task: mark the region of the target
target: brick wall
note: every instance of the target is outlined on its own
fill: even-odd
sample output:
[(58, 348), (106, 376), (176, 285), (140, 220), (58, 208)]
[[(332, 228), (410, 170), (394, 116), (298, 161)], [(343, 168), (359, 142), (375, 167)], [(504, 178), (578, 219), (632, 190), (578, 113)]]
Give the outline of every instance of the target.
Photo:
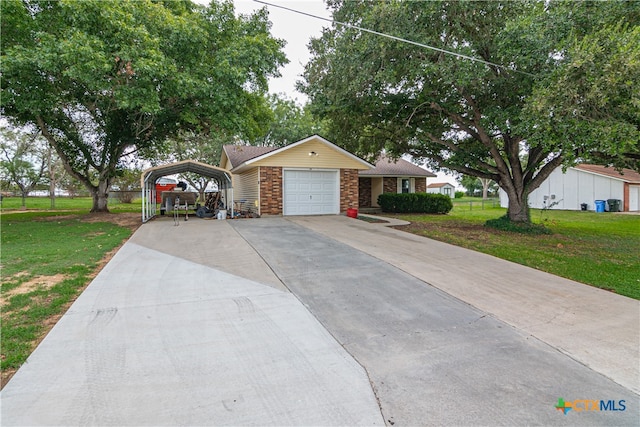
[(358, 187), (359, 185), (358, 170), (354, 169), (340, 169), (340, 212), (345, 212), (349, 208), (358, 208)]
[(372, 178), (367, 178), (359, 177), (359, 187), (358, 185), (359, 192), (359, 207), (371, 207), (372, 187)]
[(384, 177), (383, 180), (383, 193), (397, 193), (398, 191), (397, 182), (397, 178), (395, 177)]
[(282, 173), (282, 167), (266, 167), (262, 166), (259, 173), (260, 189), (260, 211), (261, 215), (282, 215), (283, 211), (283, 196)]
[(426, 183), (426, 178), (419, 177), (415, 177), (415, 192), (418, 193), (426, 193), (427, 186)]

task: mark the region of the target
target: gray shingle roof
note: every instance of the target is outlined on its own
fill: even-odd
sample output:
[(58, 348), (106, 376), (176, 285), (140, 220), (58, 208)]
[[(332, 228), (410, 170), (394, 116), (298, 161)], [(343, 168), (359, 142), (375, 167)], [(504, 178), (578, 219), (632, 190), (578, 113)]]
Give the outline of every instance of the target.
[(375, 168), (373, 169), (360, 171), (359, 176), (392, 176), (435, 177), (436, 175), (431, 172), (403, 159), (399, 159), (396, 161), (390, 159), (382, 155), (375, 164)]
[(223, 148), (233, 168), (238, 166), (243, 163), (254, 158), (275, 150), (280, 147), (255, 146), (227, 145), (226, 144)]

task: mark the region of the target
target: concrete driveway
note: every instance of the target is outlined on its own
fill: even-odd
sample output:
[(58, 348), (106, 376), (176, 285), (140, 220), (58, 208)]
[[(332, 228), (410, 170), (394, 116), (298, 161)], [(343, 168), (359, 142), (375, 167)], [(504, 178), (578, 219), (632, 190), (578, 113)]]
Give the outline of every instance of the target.
[[(593, 288), (545, 275), (499, 260), (357, 220), (334, 216), (225, 221), (190, 220), (175, 228), (167, 218), (144, 224), (90, 285), (1, 393), (3, 425), (382, 425), (637, 425), (640, 418), (637, 388), (639, 311), (637, 302), (605, 292), (589, 295)], [(579, 411), (580, 404), (566, 415), (554, 408), (560, 397), (569, 402), (586, 399), (625, 404), (625, 411)], [(604, 320), (612, 335), (604, 338), (599, 318), (581, 324), (597, 299), (615, 313)], [(579, 320), (559, 331), (555, 318)], [(444, 266), (428, 260), (446, 258), (447, 253), (454, 263)], [(540, 299), (548, 309), (538, 315)], [(500, 287), (523, 290), (510, 293)], [(592, 327), (593, 335), (580, 333)]]
[[(341, 217), (302, 217), (288, 220), (274, 219), (233, 223), (234, 228), (259, 252), (286, 286), (300, 299), (331, 333), (367, 370), (386, 422), (402, 425), (607, 425), (636, 425), (640, 419), (637, 394), (521, 328), (517, 328), (403, 271), (417, 266), (410, 261), (431, 256), (433, 241)], [(638, 375), (638, 302), (600, 290), (598, 296), (611, 304), (611, 318), (603, 322), (624, 327), (626, 332), (609, 331), (612, 337), (624, 340), (617, 351), (585, 334), (580, 340), (598, 359), (602, 353), (612, 356), (610, 363), (615, 366), (626, 365), (624, 372)], [(488, 277), (511, 288), (518, 287), (533, 270), (492, 258), (491, 262), (475, 252), (462, 250), (465, 256), (449, 264), (441, 264), (433, 276), (438, 280), (463, 262), (467, 286), (482, 285)], [(561, 396), (568, 402), (578, 399), (626, 401), (626, 411), (603, 411), (583, 412), (564, 415), (553, 407)], [(555, 292), (569, 292), (566, 281), (547, 274), (539, 291), (546, 294), (548, 285), (559, 286)], [(568, 302), (561, 295), (543, 294), (550, 311)], [(435, 259), (460, 254), (447, 245), (436, 245)], [(500, 296), (494, 291), (498, 304), (519, 304), (527, 298)], [(576, 299), (573, 312), (585, 311), (591, 301)], [(590, 325), (566, 325), (564, 333), (572, 334)], [(593, 288), (570, 282), (584, 291), (587, 297)], [(409, 249), (415, 253), (398, 260), (394, 252), (405, 254)], [(595, 332), (600, 331), (597, 318), (589, 321)], [(422, 269), (429, 272), (435, 266), (423, 261)], [(461, 280), (458, 273), (451, 273), (448, 280)], [(637, 385), (632, 376), (620, 379)], [(524, 322), (536, 323), (537, 314)], [(382, 260), (385, 255), (399, 267)], [(378, 251), (379, 258), (364, 253)], [(516, 306), (504, 310), (519, 311)]]
[[(92, 282), (0, 393), (2, 426), (60, 425), (138, 426), (179, 425), (385, 425), (365, 371), (335, 340), (295, 297), (287, 291), (256, 252), (224, 221), (189, 220), (174, 228), (172, 220), (158, 219), (141, 227)], [(264, 283), (250, 280), (258, 276)]]

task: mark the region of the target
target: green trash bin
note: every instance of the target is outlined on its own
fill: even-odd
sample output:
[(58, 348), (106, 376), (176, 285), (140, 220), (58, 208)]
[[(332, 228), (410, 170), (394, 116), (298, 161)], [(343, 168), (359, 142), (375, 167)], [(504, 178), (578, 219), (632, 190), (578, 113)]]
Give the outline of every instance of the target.
[(621, 200), (617, 199), (608, 199), (607, 201), (609, 208), (609, 212), (620, 212), (621, 210)]

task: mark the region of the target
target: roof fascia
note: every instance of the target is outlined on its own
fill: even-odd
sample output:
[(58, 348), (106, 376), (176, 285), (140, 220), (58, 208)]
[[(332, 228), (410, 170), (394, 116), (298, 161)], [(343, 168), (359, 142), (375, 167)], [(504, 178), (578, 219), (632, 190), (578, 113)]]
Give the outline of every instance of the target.
[(369, 177), (374, 178), (382, 178), (386, 177), (393, 178), (432, 178), (432, 176), (418, 175), (414, 175), (408, 174), (410, 175), (390, 174), (362, 174), (364, 175), (360, 175), (360, 177), (367, 178)]
[(294, 147), (301, 145), (315, 139), (319, 141), (328, 147), (337, 151), (345, 155), (367, 167), (367, 169), (374, 169), (373, 165), (361, 159), (353, 154), (330, 142), (318, 135), (313, 135), (304, 139), (286, 146), (282, 147), (246, 161), (237, 168), (233, 168), (232, 171), (236, 172), (236, 169), (244, 169), (244, 166), (260, 161), (274, 155), (276, 155)]
[(608, 178), (624, 182), (631, 183), (633, 182), (629, 180), (624, 178), (624, 176), (617, 177), (592, 171), (584, 169), (576, 168), (577, 167), (572, 167), (569, 169), (573, 169), (579, 172), (583, 172), (595, 175), (606, 178)]

